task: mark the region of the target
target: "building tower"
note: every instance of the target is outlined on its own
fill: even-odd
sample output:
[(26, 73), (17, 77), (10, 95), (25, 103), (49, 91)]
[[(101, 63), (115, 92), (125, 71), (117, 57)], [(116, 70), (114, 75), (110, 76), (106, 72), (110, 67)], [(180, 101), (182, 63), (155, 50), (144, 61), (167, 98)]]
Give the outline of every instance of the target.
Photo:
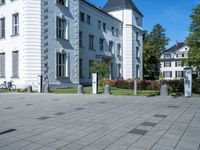
[(123, 48), (122, 46), (123, 52), (123, 78), (126, 79), (138, 78), (141, 79), (143, 78), (143, 59), (142, 48), (143, 50), (142, 43), (142, 38), (143, 34), (142, 23), (143, 15), (136, 6), (131, 0), (109, 0), (105, 5), (103, 9), (105, 11), (116, 18), (123, 22), (123, 27), (122, 31), (123, 37)]

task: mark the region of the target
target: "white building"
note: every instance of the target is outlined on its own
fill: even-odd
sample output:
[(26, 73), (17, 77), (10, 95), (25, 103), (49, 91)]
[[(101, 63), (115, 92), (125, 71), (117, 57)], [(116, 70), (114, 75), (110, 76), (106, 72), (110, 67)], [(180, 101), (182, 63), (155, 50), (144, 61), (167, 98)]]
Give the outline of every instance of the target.
[(182, 61), (185, 59), (187, 59), (189, 50), (190, 50), (189, 46), (188, 46), (183, 43), (179, 43), (177, 42), (176, 44), (167, 50), (163, 52), (163, 54), (161, 56), (161, 66), (160, 70), (164, 78), (165, 79), (167, 80), (182, 79), (184, 74), (184, 68), (188, 67), (184, 65), (183, 65)]
[(51, 88), (64, 87), (80, 84), (91, 84), (91, 78), (89, 69), (92, 62), (106, 62), (110, 67), (110, 78), (115, 79), (126, 79), (136, 77), (142, 79), (143, 74), (142, 45), (142, 15), (131, 0), (109, 0), (103, 10), (83, 0), (36, 0), (32, 1), (16, 0), (0, 0), (0, 83), (7, 81), (14, 81), (18, 88), (24, 88), (31, 84), (35, 89), (40, 84), (38, 80), (39, 75), (43, 77), (43, 87), (49, 84)]

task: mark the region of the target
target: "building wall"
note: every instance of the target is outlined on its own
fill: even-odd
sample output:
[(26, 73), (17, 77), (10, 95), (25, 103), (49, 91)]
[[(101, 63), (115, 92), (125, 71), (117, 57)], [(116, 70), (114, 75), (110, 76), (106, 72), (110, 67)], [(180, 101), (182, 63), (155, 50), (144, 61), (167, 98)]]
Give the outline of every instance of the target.
[[(83, 44), (80, 48), (80, 57), (82, 60), (84, 65), (83, 66), (83, 75), (81, 78), (81, 82), (85, 84), (91, 84), (91, 79), (89, 76), (89, 60), (93, 60), (97, 62), (102, 61), (102, 59), (107, 59), (107, 63), (111, 68), (111, 62), (113, 65), (112, 79), (116, 79), (119, 78), (118, 74), (119, 70), (117, 66), (117, 65), (121, 64), (122, 66), (122, 57), (117, 54), (117, 44), (121, 44), (121, 55), (123, 50), (122, 45), (122, 22), (121, 22), (91, 6), (86, 3), (82, 1), (80, 3), (80, 12), (85, 14), (85, 20), (84, 22), (80, 21), (80, 30), (83, 34)], [(90, 50), (89, 47), (89, 34), (94, 35), (94, 50)], [(99, 49), (99, 38), (105, 39), (104, 40), (104, 49), (103, 51)], [(113, 27), (119, 31), (119, 36), (114, 35), (113, 37), (111, 28)], [(114, 43), (113, 52), (109, 52), (109, 41), (113, 41)], [(91, 24), (87, 24), (87, 16), (88, 14), (91, 18)], [(103, 30), (103, 23), (106, 23), (106, 32), (104, 31)], [(101, 28), (99, 28), (98, 23), (99, 19), (101, 22)], [(122, 72), (122, 68), (121, 71), (119, 72)]]
[[(23, 32), (24, 32), (23, 28), (24, 28), (23, 24), (24, 22), (22, 18), (24, 13), (23, 6), (23, 1), (21, 0), (18, 0), (14, 1), (6, 1), (6, 4), (0, 6), (0, 18), (5, 18), (5, 29), (6, 27), (5, 37), (4, 39), (0, 39), (0, 53), (5, 53), (5, 62), (6, 66), (5, 71), (5, 78), (0, 78), (0, 83), (2, 83), (5, 81), (7, 81), (14, 80), (16, 84), (18, 84), (20, 88), (21, 86), (22, 88), (25, 83), (26, 71), (24, 70), (25, 64), (24, 53), (24, 47)], [(12, 78), (12, 52), (15, 51), (19, 51), (19, 78)], [(21, 25), (19, 29), (19, 35), (17, 36), (12, 36), (12, 15), (16, 13), (19, 13), (19, 18), (21, 18), (19, 21), (20, 26)]]
[[(131, 79), (136, 77), (142, 79), (143, 77), (143, 66), (142, 41), (143, 32), (142, 25), (142, 16), (141, 16), (137, 13), (134, 11), (130, 9), (126, 9), (122, 10), (118, 10), (110, 12), (107, 12), (117, 18), (123, 22), (123, 75), (124, 79)], [(137, 57), (136, 47), (140, 48), (139, 49), (138, 54), (139, 57)], [(138, 31), (138, 39), (136, 39), (136, 34)], [(135, 66), (137, 66), (137, 64), (139, 69), (137, 70)]]
[[(58, 4), (55, 3), (57, 2), (50, 3), (49, 1), (48, 5), (48, 9), (49, 13), (48, 14), (48, 60), (47, 58), (48, 66), (48, 78), (50, 86), (54, 88), (61, 87), (71, 86), (74, 84), (79, 84), (79, 0), (69, 0), (68, 3), (68, 7)], [(68, 61), (67, 67), (68, 69), (68, 73), (67, 77), (57, 77), (56, 74), (56, 54), (58, 52), (66, 53)], [(56, 17), (60, 17), (63, 18), (68, 21), (69, 25), (69, 32), (68, 36), (69, 40), (56, 38)]]
[[(188, 67), (184, 65), (180, 66), (176, 66), (177, 61), (178, 62), (183, 62), (181, 61), (185, 59), (189, 56), (187, 56), (190, 48), (188, 47), (190, 46), (185, 46), (180, 49), (176, 51), (170, 52), (166, 52), (161, 55), (161, 66), (160, 70), (162, 74), (166, 80), (182, 79), (184, 77), (178, 77), (176, 76), (176, 72), (180, 72), (182, 71), (183, 73), (184, 69), (184, 68)], [(171, 72), (172, 75), (168, 77), (166, 77), (164, 76), (164, 72)], [(164, 65), (166, 62), (170, 62), (171, 64), (172, 65), (168, 67)], [(171, 57), (167, 58), (164, 56), (167, 54), (171, 55)], [(184, 57), (181, 55), (184, 54)]]

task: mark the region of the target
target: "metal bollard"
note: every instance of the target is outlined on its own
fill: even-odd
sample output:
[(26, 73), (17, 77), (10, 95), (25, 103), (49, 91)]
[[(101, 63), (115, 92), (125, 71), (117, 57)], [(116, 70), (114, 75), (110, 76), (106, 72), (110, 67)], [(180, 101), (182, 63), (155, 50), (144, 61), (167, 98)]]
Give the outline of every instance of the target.
[(169, 95), (168, 86), (167, 84), (163, 84), (162, 86), (161, 84), (160, 92), (160, 96), (168, 96)]
[(104, 87), (104, 94), (109, 94), (107, 95), (111, 94), (110, 87), (111, 86), (107, 85)]
[(78, 85), (77, 88), (77, 94), (83, 94), (84, 93), (83, 90), (83, 86), (82, 85)]
[(32, 90), (32, 86), (30, 84), (27, 88), (27, 92), (30, 93), (34, 92)]

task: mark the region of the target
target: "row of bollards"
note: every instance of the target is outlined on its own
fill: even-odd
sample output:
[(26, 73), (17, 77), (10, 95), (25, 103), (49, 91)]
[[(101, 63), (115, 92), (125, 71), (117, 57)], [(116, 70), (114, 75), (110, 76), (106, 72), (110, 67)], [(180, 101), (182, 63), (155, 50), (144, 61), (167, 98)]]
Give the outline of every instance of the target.
[[(77, 94), (84, 94), (84, 90), (83, 85), (78, 85), (77, 88)], [(107, 95), (111, 94), (110, 86), (108, 85), (107, 84), (104, 88), (104, 94), (108, 94)]]

